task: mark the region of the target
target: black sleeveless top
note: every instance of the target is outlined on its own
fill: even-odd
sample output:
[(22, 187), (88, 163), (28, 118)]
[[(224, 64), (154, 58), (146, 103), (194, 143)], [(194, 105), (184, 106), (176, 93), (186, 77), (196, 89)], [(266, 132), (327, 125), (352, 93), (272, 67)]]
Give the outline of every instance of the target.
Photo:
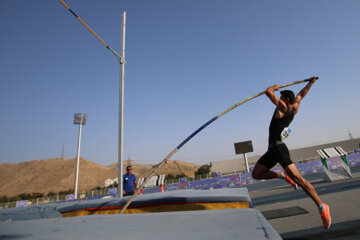
[(294, 112), (294, 108), (290, 109), (289, 106), (283, 117), (279, 119), (275, 118), (276, 112), (276, 108), (269, 127), (269, 146), (273, 146), (282, 142), (281, 137), (281, 132), (282, 132), (284, 128), (289, 126), (293, 119), (295, 114)]

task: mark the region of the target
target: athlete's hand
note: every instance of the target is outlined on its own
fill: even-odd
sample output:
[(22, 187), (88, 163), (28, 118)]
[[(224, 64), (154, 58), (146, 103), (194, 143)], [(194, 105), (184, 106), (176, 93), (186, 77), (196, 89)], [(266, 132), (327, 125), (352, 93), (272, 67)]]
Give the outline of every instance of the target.
[(274, 91), (278, 91), (280, 89), (280, 85), (276, 84), (276, 85), (271, 86), (266, 89), (266, 93), (269, 98), (269, 94), (270, 95), (274, 93)]
[(319, 77), (313, 76), (311, 80), (308, 82), (312, 84), (315, 83), (316, 80), (317, 82), (318, 78)]
[(276, 92), (277, 91), (280, 89), (280, 85), (277, 84), (273, 86), (273, 88)]

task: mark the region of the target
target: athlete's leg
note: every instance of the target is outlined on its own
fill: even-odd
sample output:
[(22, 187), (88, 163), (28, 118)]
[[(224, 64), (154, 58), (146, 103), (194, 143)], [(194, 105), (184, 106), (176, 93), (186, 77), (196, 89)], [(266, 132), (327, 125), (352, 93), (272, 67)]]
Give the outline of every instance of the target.
[(329, 206), (321, 201), (316, 191), (312, 185), (305, 179), (304, 179), (298, 171), (295, 165), (296, 164), (292, 164), (288, 166), (284, 168), (284, 169), (288, 175), (290, 177), (299, 185), (303, 188), (306, 193), (311, 197), (318, 207), (320, 212), (321, 218), (323, 222), (323, 226), (326, 230), (330, 228), (331, 222), (331, 218), (330, 213)]
[(284, 170), (283, 173), (284, 174), (282, 178), (288, 183), (296, 190), (298, 190), (298, 184), (293, 181), (286, 173)]
[(261, 157), (255, 165), (253, 170), (252, 173), (252, 178), (255, 179), (270, 179), (279, 178), (281, 177), (281, 173), (270, 171), (271, 168), (276, 165), (277, 161), (276, 155), (274, 158), (274, 152), (272, 148), (271, 149), (269, 148), (267, 152)]
[(322, 202), (319, 197), (315, 189), (307, 180), (303, 178), (297, 169), (294, 163), (284, 168), (285, 171), (288, 176), (299, 185), (300, 185), (307, 194), (311, 197), (318, 207), (321, 206)]
[[(285, 168), (293, 163), (291, 160), (289, 151), (285, 143), (276, 146), (274, 149), (277, 149), (276, 154), (279, 160), (280, 165), (284, 168), (285, 167)], [(284, 169), (284, 170), (282, 173), (282, 178), (288, 183), (296, 190), (298, 190), (298, 185), (289, 177)]]
[(270, 171), (268, 168), (261, 164), (262, 163), (257, 162), (252, 172), (252, 178), (255, 179), (268, 179), (281, 178), (281, 173), (279, 172)]

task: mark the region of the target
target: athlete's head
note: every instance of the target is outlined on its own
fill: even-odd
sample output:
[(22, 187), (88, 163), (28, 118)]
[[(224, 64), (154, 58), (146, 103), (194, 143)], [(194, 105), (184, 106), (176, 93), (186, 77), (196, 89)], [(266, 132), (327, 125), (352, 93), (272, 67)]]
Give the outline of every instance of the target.
[(282, 97), (287, 98), (290, 104), (293, 104), (295, 101), (295, 96), (293, 91), (289, 90), (285, 90), (280, 92)]

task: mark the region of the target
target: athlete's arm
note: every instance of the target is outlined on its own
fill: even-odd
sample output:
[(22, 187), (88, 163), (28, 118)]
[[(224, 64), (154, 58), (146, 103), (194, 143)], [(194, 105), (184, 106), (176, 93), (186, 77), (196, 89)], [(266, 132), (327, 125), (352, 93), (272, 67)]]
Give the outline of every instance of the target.
[(317, 79), (318, 78), (314, 76), (308, 83), (297, 95), (295, 99), (295, 103), (294, 103), (297, 110), (299, 106), (299, 105), (302, 100), (307, 94), (311, 87), (315, 82)]
[(276, 96), (275, 91), (277, 91), (281, 88), (280, 87), (279, 85), (275, 85), (267, 88), (265, 92), (266, 96), (276, 105), (279, 110), (279, 111), (283, 113), (287, 111), (287, 106), (285, 102)]

